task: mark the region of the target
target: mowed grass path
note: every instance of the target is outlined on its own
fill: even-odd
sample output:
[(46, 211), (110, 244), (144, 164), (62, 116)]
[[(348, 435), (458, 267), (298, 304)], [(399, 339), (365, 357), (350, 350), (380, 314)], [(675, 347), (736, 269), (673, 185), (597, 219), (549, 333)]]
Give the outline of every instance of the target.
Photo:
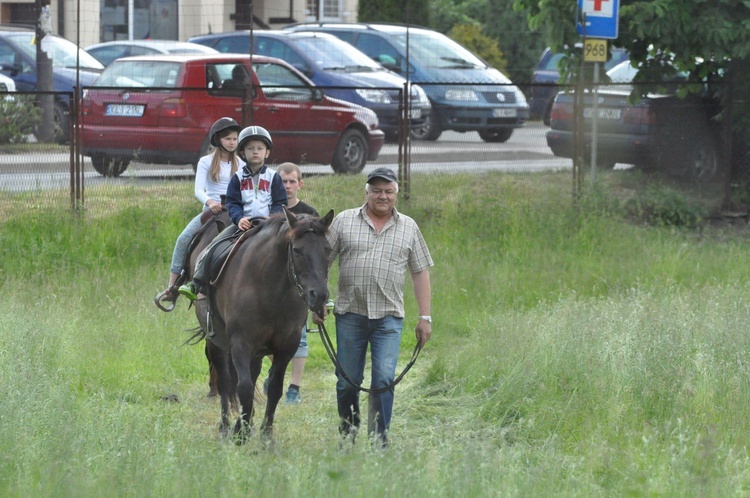
[[(571, 206), (568, 175), (413, 176), (411, 197), (398, 206), (421, 224), (437, 265), (432, 271), (434, 338), (396, 392), (391, 449), (374, 452), (363, 436), (354, 447), (339, 448), (333, 370), (316, 334), (309, 335), (311, 353), (303, 381), (303, 404), (278, 408), (273, 447), (265, 447), (257, 437), (243, 447), (218, 437), (219, 402), (206, 398), (208, 376), (202, 346), (183, 346), (197, 321), (182, 301), (174, 313), (161, 313), (151, 301), (165, 283), (173, 241), (196, 208), (189, 183), (87, 191), (87, 208), (80, 216), (68, 213), (65, 198), (23, 213), (8, 209), (0, 228), (0, 279), (3, 283), (0, 328), (0, 495), (13, 496), (745, 496), (750, 490), (747, 423), (750, 307), (746, 239), (739, 233), (709, 229), (648, 228), (625, 220), (616, 194), (631, 177), (615, 173), (598, 176), (605, 194), (584, 199), (582, 210)], [(364, 201), (362, 177), (307, 178), (303, 198), (323, 212), (356, 206)], [(401, 369), (411, 354), (416, 311), (409, 287)], [(2, 206), (28, 199), (4, 196)]]

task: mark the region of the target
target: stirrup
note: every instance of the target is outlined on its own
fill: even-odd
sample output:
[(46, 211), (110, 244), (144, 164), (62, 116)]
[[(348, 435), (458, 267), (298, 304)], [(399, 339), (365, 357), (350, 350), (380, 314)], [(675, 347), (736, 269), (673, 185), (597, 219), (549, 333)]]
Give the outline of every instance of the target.
[[(179, 296), (177, 289), (173, 286), (171, 286), (156, 296), (154, 300), (156, 306), (160, 309), (165, 312), (170, 312), (174, 310), (176, 301)], [(171, 303), (167, 305), (163, 303)]]

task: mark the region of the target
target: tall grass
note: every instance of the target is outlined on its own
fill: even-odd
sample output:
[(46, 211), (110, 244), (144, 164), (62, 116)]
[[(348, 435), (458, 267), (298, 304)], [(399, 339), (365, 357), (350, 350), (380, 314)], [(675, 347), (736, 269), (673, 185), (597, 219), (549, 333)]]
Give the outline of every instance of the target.
[[(750, 489), (747, 417), (750, 342), (745, 331), (750, 315), (746, 239), (737, 234), (638, 226), (621, 219), (618, 200), (596, 201), (581, 211), (571, 206), (568, 175), (489, 174), (473, 177), (416, 176), (410, 198), (399, 200), (399, 209), (419, 221), (437, 264), (432, 272), (434, 335), (417, 364), (397, 389), (391, 449), (372, 451), (362, 437), (354, 447), (338, 448), (333, 370), (317, 337), (310, 335), (311, 354), (303, 381), (303, 404), (278, 408), (274, 446), (266, 449), (256, 437), (241, 448), (218, 437), (219, 404), (206, 398), (207, 369), (201, 346), (182, 346), (196, 320), (183, 302), (169, 315), (154, 308), (152, 298), (165, 285), (173, 241), (194, 209), (190, 184), (131, 188), (116, 194), (89, 188), (86, 212), (68, 215), (63, 195), (56, 211), (9, 212), (0, 229), (0, 279), (4, 283), (0, 325), (0, 494), (4, 496), (431, 496), (665, 496), (742, 496)], [(364, 202), (362, 177), (307, 177), (303, 197), (322, 212), (356, 206)], [(408, 290), (403, 363), (412, 348), (415, 306)]]

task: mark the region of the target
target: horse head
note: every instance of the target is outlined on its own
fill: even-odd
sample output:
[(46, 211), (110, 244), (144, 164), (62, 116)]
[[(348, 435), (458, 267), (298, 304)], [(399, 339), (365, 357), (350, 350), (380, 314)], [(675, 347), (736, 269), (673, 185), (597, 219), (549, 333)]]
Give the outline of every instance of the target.
[(328, 256), (331, 249), (326, 237), (327, 231), (333, 220), (334, 213), (332, 209), (322, 218), (304, 215), (296, 216), (284, 208), (286, 219), (290, 229), (287, 236), (289, 252), (288, 269), (290, 279), (309, 308), (314, 312), (322, 316), (324, 306), (329, 297), (328, 286)]

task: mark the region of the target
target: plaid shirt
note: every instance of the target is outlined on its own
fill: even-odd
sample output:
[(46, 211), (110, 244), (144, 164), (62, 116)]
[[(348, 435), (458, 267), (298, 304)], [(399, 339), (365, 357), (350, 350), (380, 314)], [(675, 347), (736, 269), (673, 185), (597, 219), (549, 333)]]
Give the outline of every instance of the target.
[(338, 292), (334, 312), (340, 314), (350, 312), (367, 316), (371, 319), (378, 319), (388, 315), (404, 318), (404, 302), (403, 293), (406, 271), (417, 273), (434, 265), (424, 239), (414, 219), (393, 210), (393, 215), (378, 235), (364, 206), (341, 212), (333, 221), (328, 234), (328, 240), (332, 248), (328, 261), (332, 262), (339, 256), (339, 271)]

